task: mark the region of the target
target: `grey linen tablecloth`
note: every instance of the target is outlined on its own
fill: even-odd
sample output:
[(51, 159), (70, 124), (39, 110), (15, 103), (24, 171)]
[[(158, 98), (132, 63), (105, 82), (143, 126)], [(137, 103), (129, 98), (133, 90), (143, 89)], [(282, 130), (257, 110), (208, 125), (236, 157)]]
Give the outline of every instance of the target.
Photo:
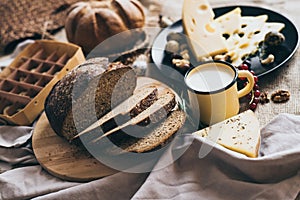
[[(1, 168), (4, 172), (0, 174), (0, 199), (29, 199), (33, 198), (40, 199), (223, 199), (273, 199), (295, 199), (300, 191), (300, 116), (288, 114), (280, 114), (267, 125), (261, 129), (262, 142), (259, 157), (254, 159), (231, 151), (215, 144), (213, 150), (204, 157), (198, 156), (202, 145), (211, 145), (200, 138), (196, 138), (189, 134), (178, 136), (173, 144), (158, 161), (151, 173), (130, 173), (120, 172), (107, 177), (86, 183), (68, 182), (54, 177), (46, 172), (36, 161), (30, 146), (30, 139), (32, 132), (32, 127), (16, 127), (0, 126), (0, 158)], [(184, 151), (183, 155), (168, 166), (161, 168), (160, 166), (170, 159), (178, 151)]]
[[(47, 173), (38, 163), (31, 148), (32, 127), (18, 127), (0, 126), (0, 199), (223, 199), (272, 199), (285, 200), (300, 198), (300, 125), (299, 106), (299, 50), (289, 66), (260, 80), (261, 91), (272, 91), (288, 87), (291, 91), (292, 97), (288, 103), (283, 105), (271, 104), (260, 106), (256, 112), (263, 128), (261, 129), (262, 143), (259, 158), (253, 159), (249, 158), (216, 145), (209, 154), (204, 157), (199, 156), (200, 149), (208, 144), (204, 141), (191, 135), (177, 137), (175, 142), (158, 162), (154, 170), (149, 173), (130, 173), (120, 172), (107, 177), (86, 183), (68, 182), (57, 178)], [(147, 10), (147, 25), (151, 27), (157, 26), (157, 16), (161, 13), (175, 21), (180, 19), (182, 0), (169, 0), (163, 1), (141, 0)], [(268, 5), (268, 8), (275, 8), (295, 20), (297, 26), (300, 21), (298, 13), (300, 8), (299, 0), (292, 0), (277, 4)], [(230, 1), (226, 0), (210, 0), (211, 4), (215, 7), (229, 5), (237, 5), (241, 4), (263, 6), (263, 0)], [(186, 150), (182, 156), (171, 164), (163, 168), (158, 167), (172, 158), (174, 152)], [(286, 114), (278, 113), (293, 113), (298, 115)]]

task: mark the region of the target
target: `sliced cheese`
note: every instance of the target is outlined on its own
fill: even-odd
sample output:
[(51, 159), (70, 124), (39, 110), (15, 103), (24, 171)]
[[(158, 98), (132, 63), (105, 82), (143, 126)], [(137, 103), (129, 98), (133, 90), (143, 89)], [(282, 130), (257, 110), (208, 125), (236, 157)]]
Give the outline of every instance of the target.
[(251, 16), (241, 17), (240, 26), (239, 31), (235, 33), (230, 35), (230, 36), (226, 41), (228, 49), (227, 55), (231, 55), (232, 65), (239, 66), (243, 62), (244, 58), (256, 52), (258, 48), (259, 43), (263, 41), (266, 34), (271, 31), (281, 31), (284, 27), (284, 23), (267, 23), (268, 15), (261, 15), (259, 16)]
[(219, 25), (222, 35), (227, 34), (230, 36), (239, 31), (241, 27), (241, 10), (238, 6), (237, 8), (215, 19), (215, 20)]
[[(238, 7), (223, 15), (215, 19), (214, 12), (209, 4), (208, 0), (184, 0), (182, 13), (183, 27), (185, 32), (189, 38), (190, 45), (197, 60), (201, 61), (212, 56), (218, 55), (229, 56), (234, 66), (239, 66), (247, 56), (253, 54), (257, 51), (259, 43), (263, 41), (266, 34), (271, 31), (280, 31), (286, 26), (282, 23), (271, 23), (265, 22), (269, 19), (267, 15), (251, 16), (242, 16), (240, 7)], [(222, 36), (226, 35), (226, 39)]]
[(257, 157), (260, 145), (260, 131), (259, 122), (255, 115), (251, 110), (248, 110), (224, 121), (211, 126), (193, 133), (194, 135), (207, 138), (212, 141), (217, 143), (227, 148), (240, 153), (244, 154), (249, 157)]
[(199, 60), (206, 56), (211, 56), (227, 52), (227, 47), (225, 43), (225, 39), (222, 36), (219, 25), (214, 20), (214, 13), (212, 9), (207, 0), (184, 0), (182, 13), (183, 27), (185, 32), (189, 38), (190, 45), (194, 53), (195, 57)]

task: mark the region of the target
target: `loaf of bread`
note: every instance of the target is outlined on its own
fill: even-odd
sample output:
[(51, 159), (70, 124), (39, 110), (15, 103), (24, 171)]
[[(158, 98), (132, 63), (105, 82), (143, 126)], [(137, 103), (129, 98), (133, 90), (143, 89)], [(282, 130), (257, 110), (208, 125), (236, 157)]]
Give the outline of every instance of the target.
[[(113, 149), (116, 145), (125, 151), (141, 153), (150, 151), (164, 145), (183, 125), (186, 117), (184, 111), (178, 110), (176, 95), (170, 88), (166, 87), (161, 88), (154, 84), (148, 84), (140, 86), (136, 89), (137, 79), (133, 69), (118, 62), (108, 63), (108, 59), (104, 58), (97, 58), (88, 60), (71, 71), (54, 86), (46, 100), (45, 105), (45, 111), (51, 126), (56, 133), (70, 142), (74, 142), (77, 144), (90, 145), (100, 151), (108, 148)], [(106, 141), (101, 139), (106, 137)]]
[(51, 126), (56, 133), (69, 140), (107, 113), (114, 107), (132, 95), (134, 90), (135, 90), (137, 78), (134, 70), (130, 67), (126, 66), (119, 62), (109, 63), (107, 58), (96, 58), (88, 60), (72, 70), (53, 87), (45, 102), (45, 112)]
[[(140, 28), (144, 26), (145, 20), (145, 16), (143, 8), (139, 1), (133, 0), (104, 0), (102, 1), (97, 1), (79, 2), (71, 6), (68, 13), (65, 24), (65, 27), (67, 38), (70, 42), (74, 43), (82, 47), (85, 53), (89, 53), (94, 47), (108, 38), (119, 33), (126, 31), (126, 32), (122, 41), (112, 41), (108, 47), (114, 49), (115, 47), (122, 48), (130, 44), (135, 37), (133, 37), (134, 32), (129, 32), (128, 30)], [(105, 50), (101, 49), (102, 53)]]

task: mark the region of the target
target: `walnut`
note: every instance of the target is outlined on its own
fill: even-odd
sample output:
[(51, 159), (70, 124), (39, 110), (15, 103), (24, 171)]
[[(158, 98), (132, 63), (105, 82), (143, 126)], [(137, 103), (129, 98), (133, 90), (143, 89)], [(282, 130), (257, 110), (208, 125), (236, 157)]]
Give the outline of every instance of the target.
[(261, 104), (269, 103), (270, 101), (269, 96), (268, 98), (268, 93), (266, 92), (262, 92), (260, 95), (260, 99), (259, 100)]
[(170, 53), (178, 53), (179, 49), (179, 44), (178, 42), (174, 40), (171, 40), (167, 42), (165, 46), (165, 52)]
[(266, 34), (264, 39), (264, 43), (269, 46), (278, 46), (284, 42), (285, 40), (285, 36), (281, 33), (274, 31), (272, 31)]
[(274, 103), (282, 103), (287, 102), (290, 98), (290, 92), (286, 90), (279, 90), (275, 91), (273, 94), (272, 92), (271, 99)]

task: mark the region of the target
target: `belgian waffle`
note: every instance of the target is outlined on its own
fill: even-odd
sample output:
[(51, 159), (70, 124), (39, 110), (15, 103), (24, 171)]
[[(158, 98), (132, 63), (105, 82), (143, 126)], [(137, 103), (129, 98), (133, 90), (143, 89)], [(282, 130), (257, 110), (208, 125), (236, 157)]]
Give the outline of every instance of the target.
[(44, 101), (52, 86), (68, 71), (85, 60), (80, 48), (69, 43), (64, 43), (42, 40), (41, 41), (37, 41), (23, 50), (17, 57), (12, 64), (5, 68), (0, 74), (0, 118), (4, 119), (6, 122), (14, 124), (24, 125), (32, 123), (33, 121), (43, 109)]

